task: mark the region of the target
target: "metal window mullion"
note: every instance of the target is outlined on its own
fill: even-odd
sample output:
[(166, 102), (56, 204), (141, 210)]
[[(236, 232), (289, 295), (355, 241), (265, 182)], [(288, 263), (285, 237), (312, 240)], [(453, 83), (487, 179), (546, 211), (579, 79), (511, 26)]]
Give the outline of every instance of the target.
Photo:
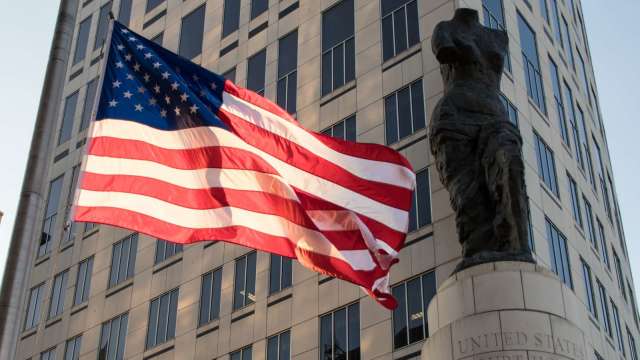
[(342, 49), (342, 54), (343, 60), (342, 58), (343, 64), (343, 75), (342, 73), (343, 81), (343, 86), (347, 83), (346, 78), (346, 42), (351, 38), (348, 38), (341, 43)]
[(215, 281), (215, 272), (217, 271), (212, 271), (211, 274), (211, 283), (210, 298), (209, 303), (210, 301), (209, 308), (209, 312), (208, 317), (209, 321), (213, 320), (212, 317), (213, 312), (214, 297), (215, 291), (214, 287)]
[(403, 5), (401, 9), (400, 10), (404, 12), (405, 22), (405, 39), (407, 50), (409, 47), (409, 40), (408, 23), (408, 19), (407, 4)]
[(349, 337), (350, 339), (349, 332), (349, 317), (350, 311), (349, 306), (345, 306), (345, 332), (346, 336), (345, 343), (345, 353), (347, 360), (350, 360), (349, 351)]
[(427, 325), (426, 318), (427, 314), (427, 310), (425, 307), (424, 296), (423, 277), (426, 275), (423, 275), (419, 277), (420, 281), (419, 285), (420, 287), (420, 304), (422, 309), (423, 327), (422, 331), (423, 333), (423, 339), (428, 337), (427, 330)]
[(396, 91), (393, 95), (395, 99), (395, 107), (396, 125), (397, 141), (400, 141), (400, 135), (399, 130), (400, 126), (399, 111), (399, 107), (398, 103), (399, 103), (398, 99), (399, 99), (398, 95), (398, 91)]
[(247, 292), (247, 275), (248, 261), (248, 257), (246, 254), (245, 256), (244, 271), (243, 288), (243, 292), (244, 294), (242, 298), (243, 298), (242, 306), (246, 306), (247, 302), (248, 293)]
[(409, 92), (409, 105), (410, 115), (411, 133), (413, 134), (415, 132), (414, 123), (413, 104), (412, 99), (413, 94), (412, 93), (412, 86), (415, 82), (414, 83), (410, 83), (408, 86)]
[(409, 314), (409, 304), (407, 286), (407, 281), (405, 281), (402, 286), (403, 286), (404, 291), (405, 303), (405, 315), (404, 313), (406, 320), (406, 327), (407, 345), (411, 344), (410, 343), (410, 334), (409, 327), (410, 323)]
[(395, 30), (395, 18), (393, 15), (394, 11), (392, 11), (387, 15), (391, 17), (392, 25), (392, 45), (393, 55), (394, 57), (397, 53), (396, 49)]
[(334, 335), (335, 326), (334, 322), (335, 322), (334, 318), (335, 316), (335, 312), (331, 313), (331, 344), (332, 360), (336, 359), (335, 358), (335, 333)]

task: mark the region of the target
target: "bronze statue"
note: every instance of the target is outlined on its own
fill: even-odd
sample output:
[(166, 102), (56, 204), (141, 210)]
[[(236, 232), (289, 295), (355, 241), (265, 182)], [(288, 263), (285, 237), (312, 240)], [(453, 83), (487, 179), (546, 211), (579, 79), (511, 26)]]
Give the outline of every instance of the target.
[(440, 22), (435, 28), (432, 38), (432, 50), (440, 64), (444, 87), (444, 96), (434, 109), (429, 131), (431, 151), (434, 156), (441, 180), (449, 191), (451, 204), (456, 214), (456, 222), (459, 238), (463, 251), (463, 259), (455, 271), (481, 263), (497, 261), (521, 261), (534, 262), (528, 242), (528, 202), (524, 180), (524, 165), (521, 151), (522, 139), (516, 126), (509, 122), (505, 108), (500, 99), (499, 87), (508, 44), (507, 32), (491, 29), (480, 25), (477, 11), (464, 8), (456, 10), (453, 20)]

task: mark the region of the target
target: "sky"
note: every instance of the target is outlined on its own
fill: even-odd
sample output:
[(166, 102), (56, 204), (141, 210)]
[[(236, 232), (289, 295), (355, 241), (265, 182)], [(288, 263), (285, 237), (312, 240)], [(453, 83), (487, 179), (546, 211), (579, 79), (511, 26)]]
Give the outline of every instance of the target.
[[(601, 109), (606, 128), (615, 182), (623, 219), (636, 288), (640, 289), (640, 226), (640, 187), (636, 183), (640, 176), (640, 149), (637, 145), (640, 116), (640, 48), (638, 44), (640, 29), (637, 25), (637, 15), (640, 11), (640, 0), (583, 0), (583, 9), (600, 100)], [(0, 175), (0, 210), (6, 214), (0, 223), (0, 278), (3, 273), (31, 138), (57, 13), (59, 1), (49, 0), (32, 0), (28, 1), (0, 0), (0, 65), (0, 150), (3, 175)]]

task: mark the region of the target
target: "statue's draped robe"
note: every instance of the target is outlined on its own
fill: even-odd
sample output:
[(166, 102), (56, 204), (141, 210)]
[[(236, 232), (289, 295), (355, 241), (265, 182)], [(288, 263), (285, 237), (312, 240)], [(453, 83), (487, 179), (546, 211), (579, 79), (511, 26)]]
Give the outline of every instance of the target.
[(431, 148), (441, 180), (450, 192), (452, 206), (456, 214), (456, 223), (459, 237), (463, 250), (463, 260), (458, 269), (478, 263), (501, 260), (516, 260), (533, 261), (528, 244), (528, 215), (527, 198), (524, 183), (524, 166), (521, 153), (522, 140), (517, 128), (508, 121), (508, 116), (499, 96), (499, 85), (508, 42), (506, 33), (481, 26), (477, 19), (477, 12), (469, 9), (459, 9), (452, 20), (439, 23), (432, 36), (432, 49), (440, 64), (445, 87), (444, 95), (435, 108), (429, 130)]

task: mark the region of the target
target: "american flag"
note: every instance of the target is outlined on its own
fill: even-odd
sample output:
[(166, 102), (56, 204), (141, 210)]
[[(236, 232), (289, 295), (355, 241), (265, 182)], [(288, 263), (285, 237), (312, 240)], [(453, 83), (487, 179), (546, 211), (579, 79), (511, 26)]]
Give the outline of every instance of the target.
[(269, 100), (237, 85), (171, 52), (114, 22), (95, 119), (91, 126), (80, 184), (75, 199), (74, 220), (112, 225), (129, 229), (173, 242), (186, 244), (206, 240), (221, 240), (296, 259), (310, 269), (357, 284), (387, 308), (393, 308), (397, 305), (389, 289), (389, 268), (395, 263), (406, 236), (415, 178), (410, 165), (400, 154), (385, 146), (344, 141), (306, 130), (290, 115)]

